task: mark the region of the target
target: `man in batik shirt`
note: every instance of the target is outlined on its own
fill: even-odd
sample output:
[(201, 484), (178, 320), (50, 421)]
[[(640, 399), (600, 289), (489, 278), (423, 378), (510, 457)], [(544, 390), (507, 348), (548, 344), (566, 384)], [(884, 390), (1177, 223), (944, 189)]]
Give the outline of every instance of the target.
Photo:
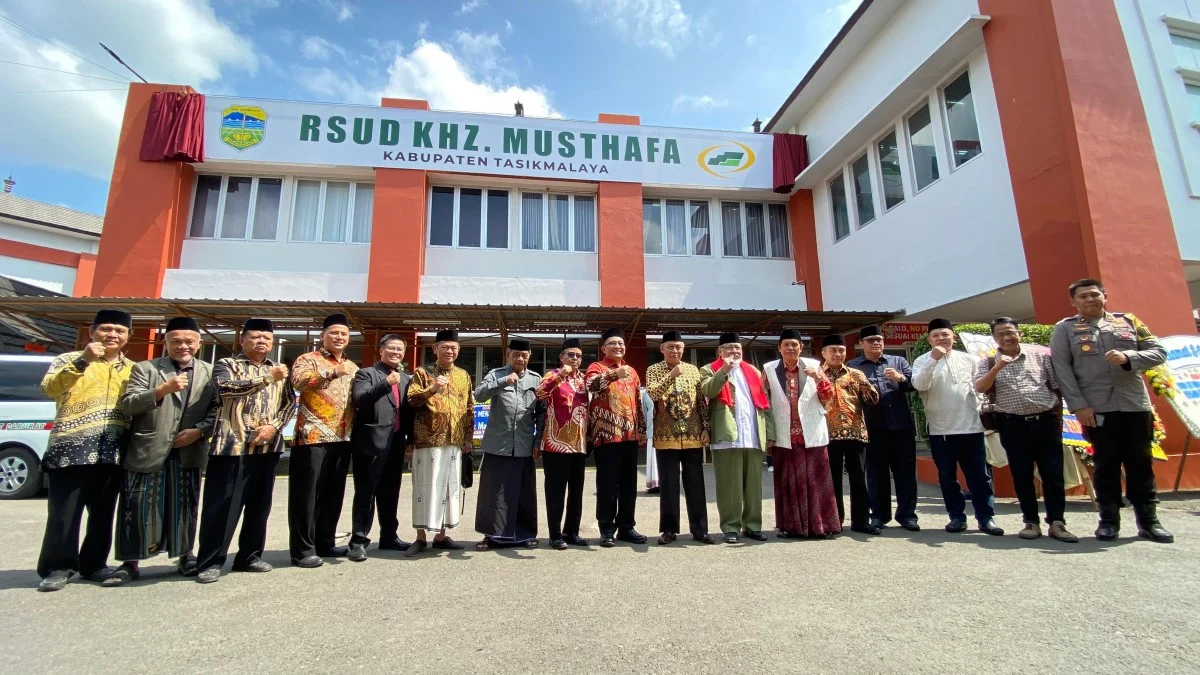
[(605, 358), (590, 365), (586, 373), (588, 390), (593, 394), (589, 409), (589, 434), (595, 452), (597, 493), (596, 515), (601, 537), (601, 546), (613, 547), (616, 539), (635, 544), (646, 543), (646, 537), (634, 530), (636, 498), (638, 445), (645, 440), (646, 421), (643, 415), (640, 397), (640, 378), (634, 369), (624, 361), (626, 346), (619, 328), (610, 328), (601, 335), (601, 349)]
[(589, 542), (578, 535), (582, 514), (582, 500), (587, 452), (588, 398), (584, 373), (580, 368), (583, 353), (577, 337), (564, 340), (560, 356), (560, 368), (547, 372), (536, 390), (536, 397), (547, 404), (540, 446), (534, 453), (542, 459), (544, 471), (544, 487), (551, 548), (564, 551), (570, 545), (587, 546)]
[(840, 520), (845, 520), (842, 473), (848, 472), (850, 482), (851, 512), (851, 531), (875, 535), (882, 533), (882, 527), (869, 522), (869, 503), (865, 472), (865, 448), (868, 440), (864, 412), (864, 407), (875, 405), (880, 401), (878, 392), (862, 371), (845, 366), (846, 346), (842, 335), (832, 335), (825, 338), (822, 345), (822, 356), (824, 360), (824, 376), (834, 384), (834, 395), (827, 418), (830, 434), (829, 454), (831, 462), (831, 472)]

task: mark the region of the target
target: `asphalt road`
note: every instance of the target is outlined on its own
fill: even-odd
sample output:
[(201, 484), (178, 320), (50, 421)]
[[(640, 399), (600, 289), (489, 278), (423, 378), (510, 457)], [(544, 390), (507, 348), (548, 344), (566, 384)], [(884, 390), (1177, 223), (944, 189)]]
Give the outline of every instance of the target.
[[(1163, 546), (1136, 538), (1129, 510), (1121, 540), (1104, 544), (1090, 537), (1096, 521), (1087, 502), (1071, 501), (1067, 523), (1084, 541), (1072, 546), (1044, 538), (1028, 543), (1015, 537), (1021, 518), (1012, 502), (1001, 503), (998, 520), (1010, 533), (1001, 539), (974, 532), (951, 536), (940, 530), (946, 521), (937, 492), (923, 485), (919, 511), (924, 531), (913, 535), (892, 526), (880, 538), (849, 535), (826, 541), (783, 541), (707, 546), (685, 543), (557, 551), (548, 548), (443, 554), (412, 559), (371, 548), (371, 559), (360, 564), (338, 560), (312, 571), (287, 566), (286, 477), (277, 484), (266, 559), (278, 568), (267, 575), (229, 574), (207, 587), (177, 576), (166, 558), (151, 560), (141, 581), (115, 590), (80, 581), (55, 594), (36, 593), (35, 565), (45, 516), (45, 499), (0, 503), (0, 673), (261, 672), (431, 671), (502, 672), (879, 672), (1194, 673), (1200, 671), (1200, 498), (1167, 496), (1159, 511), (1178, 543)], [(648, 535), (657, 531), (658, 497), (640, 494), (640, 529)], [(595, 538), (593, 474), (588, 472), (584, 536)], [(473, 542), (474, 489), (456, 538)], [(764, 472), (766, 527), (774, 524), (769, 474)], [(408, 485), (402, 493), (401, 523), (408, 521)], [(709, 473), (710, 522), (718, 522)], [(349, 530), (349, 500), (340, 529)]]

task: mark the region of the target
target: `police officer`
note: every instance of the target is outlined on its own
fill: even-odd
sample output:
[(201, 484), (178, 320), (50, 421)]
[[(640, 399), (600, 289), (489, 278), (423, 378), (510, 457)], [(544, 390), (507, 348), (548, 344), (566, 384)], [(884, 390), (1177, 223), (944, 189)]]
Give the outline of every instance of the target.
[(1122, 465), (1125, 472), (1127, 498), (1133, 506), (1140, 536), (1161, 543), (1174, 542), (1174, 536), (1160, 525), (1156, 512), (1156, 486), (1152, 462), (1153, 415), (1148, 394), (1140, 373), (1166, 362), (1166, 352), (1144, 323), (1131, 314), (1106, 312), (1107, 296), (1103, 285), (1097, 279), (1083, 278), (1069, 285), (1070, 300), (1080, 314), (1061, 320), (1055, 327), (1051, 340), (1053, 368), (1067, 406), (1077, 417), (1094, 449), (1094, 477), (1096, 494), (1100, 507), (1100, 521), (1095, 534), (1098, 539), (1106, 541), (1117, 539), (1120, 522)]

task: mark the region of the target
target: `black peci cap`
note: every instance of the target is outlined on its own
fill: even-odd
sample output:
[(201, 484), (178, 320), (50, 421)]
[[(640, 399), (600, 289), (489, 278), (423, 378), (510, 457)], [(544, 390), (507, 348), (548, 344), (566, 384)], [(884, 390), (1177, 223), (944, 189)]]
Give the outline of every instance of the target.
[(132, 319), (131, 315), (123, 311), (117, 310), (104, 309), (97, 312), (92, 323), (92, 328), (103, 324), (120, 325), (130, 329), (132, 328)]
[(259, 318), (250, 318), (245, 323), (242, 330), (243, 333), (251, 331), (274, 332), (273, 324), (269, 319)]
[(435, 338), (435, 343), (446, 342), (459, 342), (459, 334), (457, 330), (453, 329), (445, 329), (437, 332)]
[(839, 334), (832, 334), (824, 337), (822, 341), (822, 349), (831, 346), (845, 346), (845, 340), (843, 336)]
[(189, 317), (176, 317), (167, 322), (165, 332), (168, 333), (178, 330), (192, 331), (199, 333), (200, 329), (199, 323)]

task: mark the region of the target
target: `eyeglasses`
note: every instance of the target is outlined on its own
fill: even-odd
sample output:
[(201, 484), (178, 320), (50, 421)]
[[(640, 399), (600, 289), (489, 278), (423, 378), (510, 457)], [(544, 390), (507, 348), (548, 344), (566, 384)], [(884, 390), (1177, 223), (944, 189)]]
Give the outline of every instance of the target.
[(624, 347), (625, 345), (624, 340), (613, 340), (605, 343), (604, 342), (604, 346)]
[(582, 359), (582, 352), (567, 352), (562, 355), (566, 358), (573, 359)]
[(864, 343), (871, 344), (883, 343), (884, 339), (881, 337), (869, 337), (862, 340)]
[(1015, 337), (1019, 336), (1019, 331), (1013, 330), (1008, 330), (995, 333), (995, 337)]

